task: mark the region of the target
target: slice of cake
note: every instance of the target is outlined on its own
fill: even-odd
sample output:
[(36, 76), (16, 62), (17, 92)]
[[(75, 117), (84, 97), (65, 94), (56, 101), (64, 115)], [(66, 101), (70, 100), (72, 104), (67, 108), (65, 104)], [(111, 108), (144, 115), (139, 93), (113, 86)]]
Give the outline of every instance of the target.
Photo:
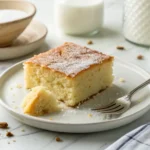
[(112, 56), (109, 56), (97, 51), (89, 49), (90, 48), (80, 46), (73, 43), (65, 43), (61, 46), (35, 56), (24, 63), (25, 80), (26, 88), (32, 88), (41, 85), (47, 87), (50, 91), (54, 92), (58, 100), (64, 101), (66, 105), (70, 106), (74, 106), (85, 100), (89, 97), (99, 92), (100, 91), (105, 89), (112, 84), (113, 78), (112, 72), (113, 58)]
[(54, 95), (48, 90), (44, 87), (42, 86), (38, 86), (34, 88), (33, 87), (32, 91), (30, 91), (28, 95), (24, 98), (22, 105), (24, 113), (35, 116), (39, 116), (53, 112), (59, 111), (61, 109), (58, 106), (57, 100), (56, 99)]

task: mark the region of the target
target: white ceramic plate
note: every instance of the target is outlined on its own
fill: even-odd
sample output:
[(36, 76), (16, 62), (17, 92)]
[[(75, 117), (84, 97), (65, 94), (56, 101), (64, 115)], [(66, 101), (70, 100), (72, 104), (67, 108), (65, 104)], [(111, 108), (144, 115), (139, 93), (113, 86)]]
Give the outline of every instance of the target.
[(15, 58), (26, 55), (34, 51), (41, 46), (41, 45), (44, 41), (48, 31), (47, 30), (46, 26), (40, 22), (35, 20), (33, 20), (22, 34), (13, 42), (11, 46), (3, 48), (0, 48), (0, 60), (3, 60)]
[[(150, 87), (148, 86), (142, 90), (135, 96), (134, 96), (132, 100), (133, 102), (132, 106), (128, 111), (123, 114), (119, 116), (113, 115), (105, 115), (98, 112), (92, 112), (91, 109), (95, 106), (97, 106), (100, 100), (114, 99), (126, 93), (150, 77), (150, 75), (146, 72), (140, 68), (132, 64), (127, 63), (116, 59), (114, 65), (114, 70), (115, 80), (112, 87), (109, 88), (100, 94), (98, 94), (95, 98), (90, 100), (86, 102), (77, 109), (71, 108), (55, 114), (51, 114), (46, 116), (40, 117), (34, 117), (27, 115), (23, 114), (22, 110), (20, 106), (23, 98), (28, 91), (24, 87), (23, 71), (22, 62), (17, 64), (6, 71), (1, 75), (0, 80), (0, 99), (1, 97), (0, 103), (13, 117), (22, 122), (29, 125), (40, 128), (55, 131), (76, 133), (101, 131), (116, 128), (122, 126), (131, 122), (138, 118), (148, 111), (150, 107)], [(126, 81), (123, 83), (119, 81), (119, 78), (124, 78)], [(89, 114), (93, 114), (90, 118)], [(54, 120), (50, 120), (51, 117)]]

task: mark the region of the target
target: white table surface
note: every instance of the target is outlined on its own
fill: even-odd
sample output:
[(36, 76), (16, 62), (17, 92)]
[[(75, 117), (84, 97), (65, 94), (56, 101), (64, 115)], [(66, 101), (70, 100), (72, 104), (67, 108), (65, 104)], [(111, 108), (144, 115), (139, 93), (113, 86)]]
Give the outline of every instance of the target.
[[(123, 0), (105, 0), (105, 22), (104, 29), (97, 35), (93, 37), (80, 37), (66, 36), (59, 34), (55, 32), (55, 27), (53, 23), (53, 0), (30, 0), (35, 4), (37, 8), (37, 13), (36, 18), (46, 24), (49, 30), (49, 33), (47, 37), (46, 41), (41, 48), (37, 50), (34, 54), (37, 53), (48, 50), (48, 49), (59, 45), (66, 41), (71, 41), (79, 44), (86, 45), (88, 39), (93, 40), (94, 44), (88, 47), (99, 50), (108, 54), (111, 54), (120, 58), (123, 60), (131, 62), (138, 65), (148, 71), (150, 70), (150, 60), (149, 62), (150, 54), (150, 49), (137, 46), (126, 41), (121, 33), (122, 31)], [(76, 150), (80, 149), (93, 150), (103, 150), (122, 136), (126, 133), (141, 125), (150, 121), (149, 112), (139, 119), (128, 125), (113, 130), (95, 133), (85, 134), (70, 134), (53, 132), (37, 129), (23, 124), (13, 119), (5, 110), (0, 107), (0, 122), (5, 121), (9, 123), (9, 130), (13, 132), (15, 136), (11, 138), (4, 137), (6, 130), (0, 129), (0, 150), (64, 150)], [(0, 73), (13, 64), (26, 58), (33, 56), (33, 53), (27, 56), (13, 60), (0, 61)], [(122, 45), (127, 49), (123, 51), (116, 50), (116, 46)], [(60, 143), (55, 141), (55, 136), (59, 136), (64, 141)], [(139, 54), (144, 55), (144, 60), (137, 60), (136, 56)], [(13, 142), (14, 139), (17, 142)]]

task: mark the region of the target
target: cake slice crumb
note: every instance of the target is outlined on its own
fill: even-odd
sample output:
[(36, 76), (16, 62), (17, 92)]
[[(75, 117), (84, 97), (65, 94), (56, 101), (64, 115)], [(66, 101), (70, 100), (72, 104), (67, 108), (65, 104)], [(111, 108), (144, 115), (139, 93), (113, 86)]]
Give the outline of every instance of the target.
[(141, 60), (145, 57), (143, 55), (139, 55), (138, 54), (137, 59)]
[(88, 40), (90, 41), (86, 41), (88, 42), (86, 43), (90, 45), (94, 43), (93, 42), (92, 40)]
[(124, 50), (126, 49), (122, 46), (117, 46), (116, 48), (119, 50)]
[(0, 128), (1, 128), (5, 129), (8, 128), (8, 123), (6, 122), (0, 122)]
[(14, 135), (12, 132), (8, 131), (7, 133), (6, 131), (6, 136), (9, 137), (15, 136)]
[(56, 137), (55, 140), (58, 142), (62, 142), (62, 139), (60, 137)]
[[(60, 110), (60, 108), (57, 102), (57, 99), (55, 98), (55, 94), (48, 90), (46, 87), (42, 86), (37, 86), (33, 88), (32, 87), (32, 91), (28, 93), (25, 97), (23, 101), (22, 106), (24, 113), (29, 115), (36, 116), (41, 116), (47, 114), (49, 114), (55, 112), (59, 112)], [(30, 100), (30, 104), (29, 102)], [(39, 96), (36, 96), (37, 95)]]
[(89, 115), (87, 116), (91, 118), (93, 115), (91, 114), (87, 114)]
[(120, 83), (121, 82), (125, 82), (125, 79), (123, 78), (119, 78)]
[(22, 89), (22, 85), (21, 84), (17, 84), (16, 87), (20, 89), (21, 87)]

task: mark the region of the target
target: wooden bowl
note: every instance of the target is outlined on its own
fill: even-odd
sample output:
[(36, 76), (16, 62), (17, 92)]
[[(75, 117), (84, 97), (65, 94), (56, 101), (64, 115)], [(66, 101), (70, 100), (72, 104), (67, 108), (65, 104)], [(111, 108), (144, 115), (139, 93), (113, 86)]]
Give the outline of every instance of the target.
[(35, 7), (32, 3), (25, 1), (8, 1), (2, 0), (4, 1), (0, 1), (0, 9), (18, 10), (26, 12), (28, 14), (25, 17), (11, 21), (2, 23), (0, 23), (0, 47), (5, 47), (11, 45), (11, 44), (25, 29), (31, 21), (36, 12), (36, 8)]

